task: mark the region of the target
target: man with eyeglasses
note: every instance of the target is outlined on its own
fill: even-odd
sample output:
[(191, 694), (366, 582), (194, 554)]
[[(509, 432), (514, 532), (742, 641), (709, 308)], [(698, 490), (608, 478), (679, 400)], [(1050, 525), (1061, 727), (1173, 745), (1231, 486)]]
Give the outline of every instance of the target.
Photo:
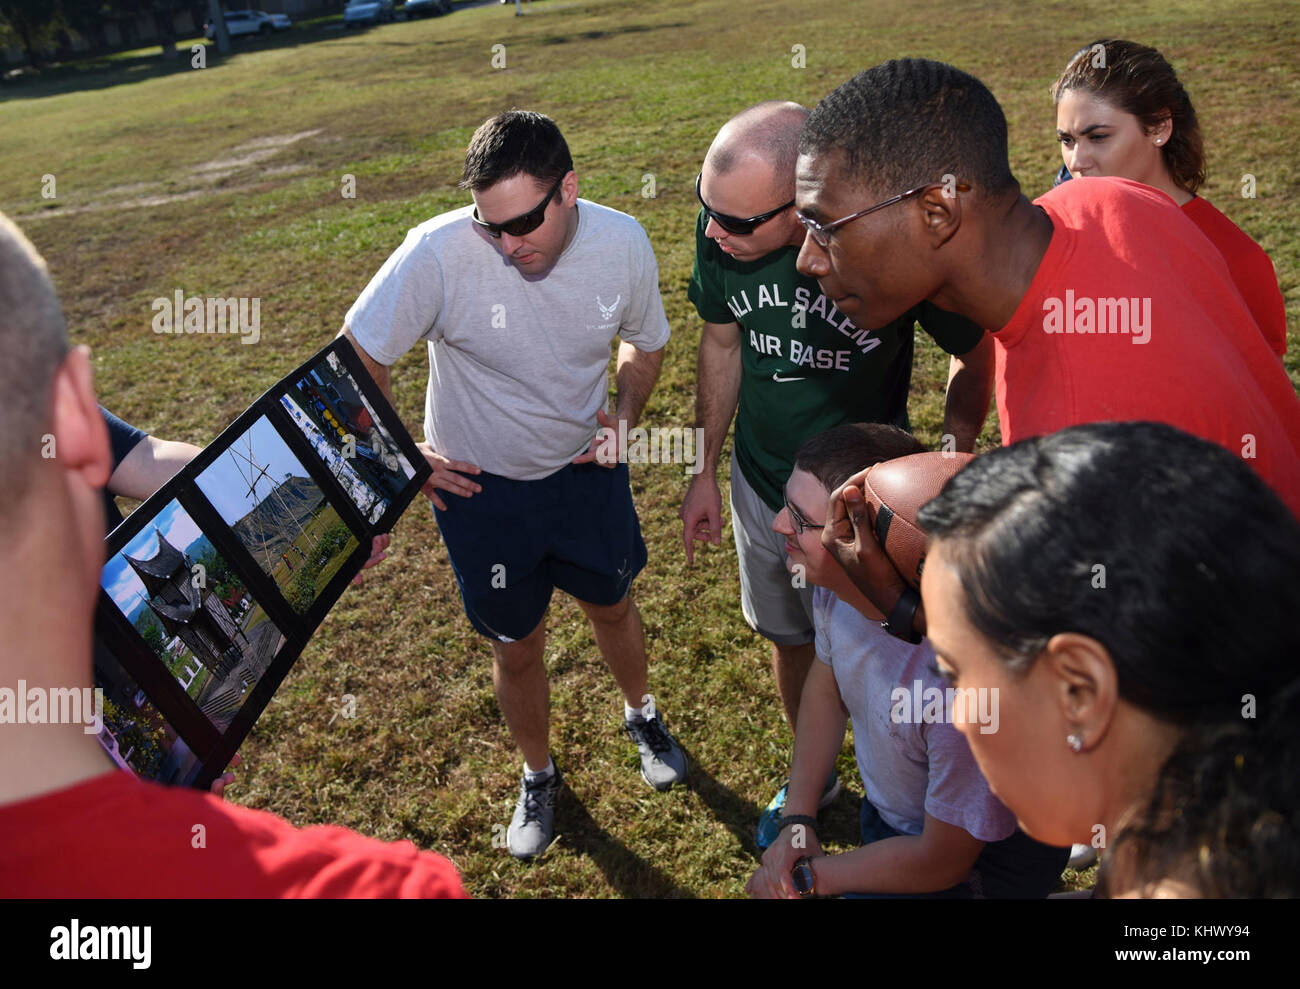
[[(686, 779), (687, 755), (663, 726), (648, 688), (644, 634), (629, 588), (648, 558), (631, 495), (626, 460), (597, 449), (622, 421), (634, 427), (656, 381), (670, 331), (658, 289), (658, 267), (648, 237), (633, 217), (579, 198), (572, 158), (556, 123), (538, 113), (512, 110), (487, 120), (470, 140), (462, 183), (475, 202), (414, 227), (348, 311), (344, 328), (374, 378), (391, 398), (389, 367), (420, 340), (428, 343), (430, 369), (422, 450), (435, 470), (426, 488), (472, 626), (493, 644), (496, 698), (525, 763), (519, 798), (506, 838), (512, 855), (526, 859), (542, 854), (555, 836), (554, 805), (561, 777), (549, 753), (549, 689), (543, 660), (546, 610), (555, 587), (574, 597), (592, 624), (597, 645), (624, 697), (624, 730), (639, 749), (643, 779), (660, 791)], [(616, 413), (606, 415), (610, 342), (619, 336)]]
[[(970, 452), (985, 420), (992, 388), (991, 348), (981, 326), (924, 303), (879, 328), (861, 329), (815, 283), (795, 269), (804, 231), (793, 209), (797, 139), (808, 112), (796, 103), (769, 101), (750, 108), (726, 123), (710, 147), (695, 186), (701, 207), (696, 226), (696, 257), (688, 294), (705, 324), (699, 349), (696, 418), (704, 433), (704, 469), (694, 479), (680, 507), (687, 560), (693, 562), (695, 541), (721, 543), (721, 495), (715, 468), (734, 413), (736, 422), (731, 468), (731, 509), (740, 570), (742, 611), (749, 625), (771, 642), (773, 672), (787, 718), (793, 730), (803, 685), (814, 657), (811, 591), (801, 571), (788, 573), (783, 539), (771, 530), (800, 441), (845, 422), (881, 422), (908, 428), (907, 402), (917, 321), (951, 357), (944, 427), (948, 448)], [(756, 842), (763, 848), (775, 837), (774, 824), (786, 798), (783, 786), (760, 819)], [(838, 785), (832, 776), (822, 797), (832, 801)]]
[[(1291, 508), (1300, 515), (1300, 401), (1237, 291), (1220, 254), (1166, 194), (1130, 180), (1094, 177), (1063, 183), (1031, 203), (1010, 171), (1005, 117), (996, 99), (978, 79), (943, 63), (906, 58), (877, 65), (839, 86), (815, 108), (800, 136), (795, 212), (808, 231), (797, 265), (862, 326), (883, 325), (924, 298), (990, 327), (997, 353), (996, 401), (1003, 445), (1088, 421), (1162, 421), (1219, 444), (1248, 462)], [(868, 597), (886, 614), (911, 613), (918, 633), (926, 627), (919, 600), (878, 550), (856, 477), (836, 492), (824, 541)]]

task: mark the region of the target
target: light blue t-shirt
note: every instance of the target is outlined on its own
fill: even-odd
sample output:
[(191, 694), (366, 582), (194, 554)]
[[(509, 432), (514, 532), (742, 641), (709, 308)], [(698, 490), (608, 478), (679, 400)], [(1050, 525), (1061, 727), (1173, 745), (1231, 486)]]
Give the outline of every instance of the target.
[(1007, 838), (1016, 830), (1015, 816), (991, 792), (961, 732), (948, 721), (926, 722), (924, 705), (905, 704), (895, 703), (896, 687), (924, 699), (929, 688), (945, 689), (945, 683), (936, 673), (934, 654), (927, 640), (915, 645), (897, 639), (825, 588), (814, 590), (815, 651), (819, 660), (831, 666), (852, 721), (857, 762), (866, 795), (886, 823), (906, 835), (918, 835), (923, 831), (925, 814), (962, 829), (981, 841), (992, 842)]
[(391, 365), (422, 339), (428, 345), (430, 372), (426, 401), (425, 438), (437, 453), (515, 480), (537, 480), (552, 474), (587, 449), (597, 430), (596, 412), (606, 406), (611, 343), (616, 336), (647, 353), (661, 349), (671, 335), (659, 291), (657, 261), (641, 224), (627, 214), (579, 199), (577, 232), (552, 269), (542, 278), (527, 276), (507, 260), (495, 241), (471, 219), (472, 205), (441, 215), (416, 226), (373, 277), (344, 319), (357, 342), (377, 362)]

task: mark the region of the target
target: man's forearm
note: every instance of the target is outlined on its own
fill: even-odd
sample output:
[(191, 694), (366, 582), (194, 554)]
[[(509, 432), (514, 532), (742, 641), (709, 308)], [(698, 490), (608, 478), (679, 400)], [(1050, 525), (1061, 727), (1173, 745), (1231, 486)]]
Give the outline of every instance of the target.
[(616, 416), (626, 422), (629, 429), (636, 426), (657, 380), (662, 365), (664, 348), (654, 351), (642, 351), (625, 341), (620, 343), (616, 376), (618, 393), (617, 398)]
[(945, 407), (944, 433), (954, 436), (956, 451), (973, 453), (975, 443), (983, 428), (994, 384), (994, 353), (992, 336), (986, 332), (976, 347), (960, 357), (951, 356)]
[(114, 471), (106, 488), (112, 495), (122, 495), (142, 501), (146, 499), (174, 476), (200, 452), (200, 448), (189, 443), (161, 440), (153, 436), (146, 436), (128, 454)]
[(935, 854), (923, 836), (899, 835), (866, 844), (853, 851), (815, 859), (813, 865), (818, 894), (839, 895), (851, 892), (900, 894), (936, 892), (947, 889), (964, 880), (969, 874), (973, 862)]
[(739, 349), (713, 340), (706, 327), (700, 343), (697, 372), (696, 427), (703, 429), (703, 448), (701, 464), (709, 466), (715, 474), (723, 443), (737, 408), (742, 371)]
[(820, 660), (814, 660), (801, 694), (785, 813), (815, 816), (822, 791), (845, 737), (846, 717), (832, 668)]

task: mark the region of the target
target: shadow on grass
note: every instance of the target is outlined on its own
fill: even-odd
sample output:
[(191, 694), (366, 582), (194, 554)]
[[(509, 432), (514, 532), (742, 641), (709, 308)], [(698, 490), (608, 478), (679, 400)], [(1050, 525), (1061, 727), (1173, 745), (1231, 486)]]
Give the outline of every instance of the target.
[(661, 870), (651, 865), (621, 842), (613, 837), (595, 821), (579, 798), (566, 783), (561, 787), (556, 810), (557, 827), (565, 847), (588, 857), (601, 869), (607, 880), (623, 898), (694, 898), (697, 894), (675, 882)]
[[(177, 39), (174, 57), (164, 59), (159, 48), (150, 54), (118, 56), (108, 53), (60, 63), (47, 67), (37, 76), (24, 76), (4, 80), (0, 87), (0, 101), (15, 99), (34, 99), (74, 92), (98, 90), (193, 71), (191, 45), (200, 42), (197, 38)], [(206, 67), (215, 67), (238, 55), (257, 51), (294, 48), (322, 41), (364, 36), (371, 24), (344, 30), (341, 19), (314, 22), (271, 34), (232, 39), (231, 51), (225, 55), (219, 53), (215, 43), (209, 44), (205, 53)], [(393, 47), (436, 47), (457, 44), (457, 39), (425, 41), (372, 41), (367, 44)]]
[[(692, 758), (691, 783), (693, 789), (708, 806), (714, 817), (734, 835), (747, 853), (757, 860), (761, 859), (763, 850), (756, 845), (756, 831), (759, 819), (766, 806), (757, 804), (726, 787), (700, 767)], [(833, 803), (818, 814), (819, 825), (818, 832), (823, 845), (832, 844), (856, 847), (860, 839), (859, 816), (860, 798), (846, 789), (842, 790)]]

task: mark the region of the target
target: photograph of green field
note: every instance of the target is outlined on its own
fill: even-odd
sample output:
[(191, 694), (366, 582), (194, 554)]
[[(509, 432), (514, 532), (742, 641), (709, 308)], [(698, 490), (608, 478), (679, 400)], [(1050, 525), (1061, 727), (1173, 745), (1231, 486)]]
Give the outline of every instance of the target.
[(197, 478), (198, 486), (266, 574), (274, 580), (288, 603), (304, 615), (358, 546), (356, 538), (269, 421), (263, 415)]
[[(702, 321), (687, 296), (696, 248), (696, 177), (718, 128), (747, 105), (778, 98), (812, 107), (860, 70), (905, 55), (943, 60), (981, 78), (1006, 112), (1011, 169), (1030, 200), (1048, 192), (1063, 161), (1050, 86), (1074, 52), (1100, 38), (1130, 38), (1161, 49), (1189, 87), (1205, 138), (1209, 172), (1201, 193), (1269, 252), (1287, 305), (1289, 347), (1282, 366), (1300, 389), (1300, 93), (1296, 81), (1300, 7), (1291, 0), (1091, 0), (1085, 2), (862, 0), (541, 0), (522, 6), (490, 4), (345, 33), (335, 15), (220, 54), (209, 44), (205, 69), (190, 68), (191, 36), (177, 39), (178, 57), (164, 60), (157, 46), (70, 61), (0, 87), (0, 204), (46, 258), (74, 343), (90, 346), (99, 401), (157, 436), (207, 445), (258, 396), (336, 337), (352, 304), (416, 225), (473, 201), (461, 182), (470, 135), (489, 116), (516, 107), (551, 115), (571, 148), (580, 196), (635, 216), (650, 238), (671, 335), (641, 426), (694, 426)], [(630, 480), (650, 560), (631, 589), (642, 615), (655, 704), (692, 759), (690, 785), (658, 794), (646, 786), (621, 726), (623, 701), (577, 603), (557, 593), (550, 606), (544, 662), (550, 686), (550, 747), (566, 781), (557, 812), (559, 840), (528, 866), (511, 859), (502, 839), (519, 792), (522, 759), (496, 704), (491, 645), (470, 626), (427, 498), (420, 497), (394, 526), (388, 557), (340, 597), (248, 737), (227, 799), (308, 825), (333, 823), (449, 856), (473, 896), (496, 898), (740, 898), (761, 857), (753, 837), (760, 813), (789, 774), (792, 738), (772, 674), (771, 646), (744, 621), (729, 504), (731, 434), (717, 460), (724, 532), (687, 563), (679, 512), (689, 481), (678, 465), (633, 465)], [(300, 614), (357, 545), (301, 464), (258, 426), (204, 474), (202, 491)], [(185, 295), (261, 298), (261, 340), (245, 346), (237, 335), (154, 333), (151, 300)], [(907, 409), (914, 435), (934, 451), (943, 441), (948, 355), (918, 330)], [(836, 852), (858, 846), (861, 785), (850, 736), (836, 761), (843, 791), (820, 816), (820, 843)], [(430, 366), (423, 339), (391, 367), (393, 406), (408, 434), (422, 441)], [(976, 452), (1000, 446), (996, 407), (991, 407)], [(1096, 868), (1065, 872), (1061, 889), (1092, 889)], [(894, 206), (861, 220), (886, 231), (901, 215)], [(355, 716), (340, 715), (344, 695), (356, 698)], [(45, 175), (56, 178), (56, 196), (41, 196)], [(527, 330), (512, 310), (512, 333)]]

